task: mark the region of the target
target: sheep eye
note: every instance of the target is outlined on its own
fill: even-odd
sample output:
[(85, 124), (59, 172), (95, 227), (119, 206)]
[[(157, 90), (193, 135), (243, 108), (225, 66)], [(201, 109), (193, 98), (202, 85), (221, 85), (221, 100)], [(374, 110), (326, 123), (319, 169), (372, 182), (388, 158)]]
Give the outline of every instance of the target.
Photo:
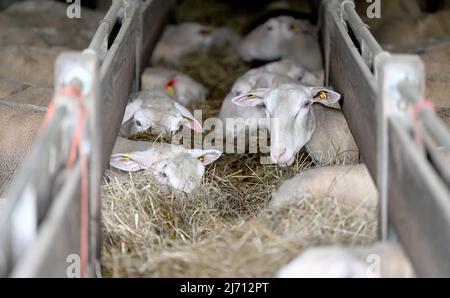
[(140, 121), (136, 120), (135, 124), (138, 126), (142, 127), (142, 125)]
[(300, 25), (296, 23), (292, 23), (290, 26), (290, 30), (294, 32), (298, 32), (300, 29)]
[(162, 174), (161, 172), (161, 176), (165, 178), (167, 178), (167, 174), (163, 172)]
[(273, 27), (271, 26), (267, 26), (266, 30), (267, 28), (267, 31), (272, 31), (273, 29)]
[(202, 156), (198, 158), (199, 161), (203, 163), (205, 160), (204, 156)]
[(328, 95), (325, 91), (321, 91), (313, 98), (316, 99), (322, 100), (326, 100), (328, 99)]
[(205, 36), (209, 35), (210, 33), (211, 32), (207, 29), (201, 29), (199, 32), (200, 35)]
[(249, 94), (247, 97), (251, 99), (253, 99), (257, 97), (255, 94)]

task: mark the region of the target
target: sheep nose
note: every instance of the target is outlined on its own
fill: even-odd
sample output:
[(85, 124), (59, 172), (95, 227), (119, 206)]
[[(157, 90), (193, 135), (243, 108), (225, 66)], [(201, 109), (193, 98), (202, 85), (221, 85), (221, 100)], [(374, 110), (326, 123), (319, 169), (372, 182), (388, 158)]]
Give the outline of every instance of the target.
[(278, 149), (273, 149), (272, 152), (273, 156), (276, 160), (280, 160), (281, 159), (284, 154), (285, 156), (285, 154), (287, 150), (286, 148), (280, 149), (276, 148)]

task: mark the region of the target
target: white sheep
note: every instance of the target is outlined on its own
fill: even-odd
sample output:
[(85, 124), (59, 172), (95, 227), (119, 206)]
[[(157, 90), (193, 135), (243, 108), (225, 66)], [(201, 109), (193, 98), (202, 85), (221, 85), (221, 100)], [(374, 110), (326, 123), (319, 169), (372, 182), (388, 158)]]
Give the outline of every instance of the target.
[(305, 20), (301, 20), (288, 16), (280, 16), (275, 18), (270, 19), (250, 32), (241, 42), (240, 51), (241, 56), (245, 61), (258, 60), (268, 61), (283, 58), (288, 58), (300, 64), (311, 71), (319, 71), (323, 69), (322, 54), (318, 39), (318, 29)]
[(119, 137), (116, 142), (110, 161), (111, 167), (124, 171), (152, 170), (154, 175), (158, 182), (164, 185), (169, 185), (174, 188), (188, 193), (192, 192), (200, 185), (202, 177), (204, 173), (204, 167), (216, 160), (221, 156), (221, 152), (216, 150), (186, 149), (179, 145), (160, 143), (154, 143), (139, 141), (132, 141)]
[(279, 270), (276, 277), (283, 278), (412, 278), (416, 276), (412, 265), (400, 245), (393, 243), (378, 243), (369, 247), (359, 247), (345, 248), (337, 246), (316, 247), (307, 249), (288, 264)]
[(122, 126), (129, 131), (126, 133), (134, 134), (147, 131), (164, 135), (169, 135), (176, 132), (184, 125), (190, 128), (197, 133), (201, 133), (203, 129), (201, 125), (187, 109), (178, 103), (174, 101), (167, 95), (161, 91), (154, 90), (152, 91), (142, 91), (131, 95), (130, 102), (127, 104), (122, 122)]
[(450, 108), (449, 88), (450, 80), (450, 41), (445, 43), (441, 43), (427, 48), (422, 51), (421, 58), (424, 61), (426, 70), (426, 98), (434, 103), (437, 107), (446, 108)]
[[(33, 142), (37, 135), (40, 125), (45, 113), (45, 108), (37, 105), (35, 107), (31, 102), (28, 104), (24, 102), (20, 103), (11, 102), (4, 100), (0, 100), (0, 163), (0, 196), (4, 195), (6, 189), (15, 175), (21, 163), (30, 150)], [(34, 94), (39, 97), (39, 92)]]
[(56, 58), (65, 48), (58, 47), (46, 48), (27, 46), (0, 46), (0, 77), (8, 77), (12, 79), (48, 86), (53, 85), (54, 81), (53, 77), (54, 73), (54, 62)]
[[(340, 278), (351, 277), (357, 278), (370, 277), (414, 277), (414, 272), (410, 263), (399, 245), (388, 243), (383, 243), (368, 247), (343, 248), (338, 246), (316, 247), (307, 249), (278, 272), (277, 276), (285, 278), (312, 277), (336, 277)], [(346, 166), (332, 166), (310, 169), (299, 174), (282, 184), (277, 190), (272, 193), (271, 207), (276, 208), (290, 207), (289, 205), (308, 196), (319, 198), (324, 198), (328, 197), (336, 199), (339, 204), (358, 207), (362, 206), (374, 212), (378, 209), (378, 192), (365, 164)]]
[[(307, 150), (315, 155), (316, 161), (322, 164), (327, 164), (344, 152), (350, 152), (352, 157), (360, 155), (342, 113), (328, 108), (339, 101), (341, 95), (324, 87), (308, 87), (297, 84), (285, 84), (275, 88), (262, 88), (253, 90), (246, 94), (234, 97), (230, 95), (226, 98), (219, 117), (226, 122), (228, 118), (234, 119), (240, 117), (245, 119), (257, 117), (270, 119), (270, 138), (271, 142), (270, 151), (271, 160), (277, 164), (284, 166), (292, 164), (297, 153), (314, 138), (315, 140)], [(327, 121), (341, 125), (337, 127), (328, 125), (330, 132), (321, 130), (315, 133), (317, 127), (322, 126), (321, 121)], [(340, 131), (345, 131), (340, 135), (345, 135), (345, 139), (326, 139), (331, 135), (339, 135)], [(235, 104), (244, 108), (243, 111), (236, 107), (234, 111), (229, 109), (230, 105), (227, 101)], [(327, 107), (313, 108), (315, 102)], [(315, 111), (319, 111), (320, 120), (315, 117)], [(234, 132), (227, 126), (227, 134)], [(339, 148), (334, 153), (330, 148)], [(333, 119), (337, 117), (342, 119)]]
[(345, 204), (362, 205), (375, 210), (378, 203), (378, 193), (375, 185), (364, 163), (355, 165), (339, 166), (329, 166), (310, 169), (300, 173), (285, 182), (276, 190), (272, 194), (272, 198), (270, 205), (275, 208), (279, 208), (300, 200), (306, 196), (319, 197), (319, 198), (328, 197), (332, 197)]
[(152, 64), (154, 65), (159, 62), (164, 62), (173, 65), (179, 65), (182, 59), (188, 55), (204, 51), (209, 47), (212, 41), (211, 34), (212, 30), (210, 27), (195, 23), (188, 22), (177, 25), (171, 25), (167, 26), (161, 38), (157, 44), (152, 57)]
[(196, 108), (201, 106), (205, 99), (208, 90), (201, 84), (194, 80), (189, 76), (181, 72), (175, 70), (164, 68), (152, 67), (150, 68), (146, 68), (141, 77), (142, 90), (160, 90), (166, 93), (170, 97), (182, 105), (189, 108)]
[(231, 91), (239, 95), (243, 94), (255, 89), (262, 88), (275, 88), (282, 84), (293, 83), (299, 83), (303, 85), (318, 86), (323, 85), (323, 71), (315, 73), (309, 71), (299, 64), (287, 59), (282, 59), (282, 60), (266, 64), (258, 68), (251, 69), (239, 78), (236, 81), (233, 85)]

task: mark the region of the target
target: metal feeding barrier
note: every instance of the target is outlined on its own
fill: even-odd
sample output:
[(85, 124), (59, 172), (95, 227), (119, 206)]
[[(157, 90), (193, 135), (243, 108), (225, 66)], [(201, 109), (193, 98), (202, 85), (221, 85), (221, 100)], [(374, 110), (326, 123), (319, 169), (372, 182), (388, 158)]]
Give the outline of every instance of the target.
[[(9, 189), (8, 204), (0, 218), (0, 276), (41, 277), (60, 277), (77, 275), (76, 268), (71, 266), (72, 262), (80, 262), (80, 276), (100, 276), (101, 227), (100, 222), (100, 183), (116, 138), (129, 94), (138, 89), (142, 65), (147, 62), (175, 4), (175, 0), (115, 0), (99, 27), (88, 49), (82, 52), (63, 53), (57, 60), (56, 65), (54, 99), (47, 112), (41, 132)], [(450, 169), (449, 165), (450, 133), (433, 111), (428, 101), (424, 101), (425, 77), (423, 62), (415, 55), (391, 55), (382, 49), (355, 11), (353, 1), (330, 0), (321, 2), (320, 13), (327, 82), (343, 95), (342, 108), (366, 164), (380, 191), (380, 238), (386, 241), (398, 237), (414, 266), (419, 276), (450, 276)]]
[(321, 15), (323, 24), (322, 39), (325, 54), (327, 81), (339, 92), (343, 95), (343, 111), (360, 150), (362, 157), (378, 187), (380, 195), (380, 238), (384, 241), (398, 239), (411, 260), (418, 275), (426, 277), (450, 277), (450, 131), (434, 112), (430, 102), (425, 100), (425, 72), (423, 63), (417, 55), (395, 55), (384, 52), (356, 12), (353, 0), (333, 0), (327, 1)]
[[(8, 202), (0, 217), (0, 276), (27, 277), (101, 276), (99, 259), (101, 246), (100, 203), (100, 183), (116, 138), (129, 94), (138, 88), (141, 64), (146, 62), (165, 24), (168, 15), (175, 4), (175, 0), (114, 0), (104, 19), (100, 23), (88, 49), (81, 52), (69, 52), (59, 55), (55, 65), (55, 91), (41, 130), (29, 154), (22, 164), (7, 193)], [(116, 36), (111, 35), (113, 27), (120, 27)]]

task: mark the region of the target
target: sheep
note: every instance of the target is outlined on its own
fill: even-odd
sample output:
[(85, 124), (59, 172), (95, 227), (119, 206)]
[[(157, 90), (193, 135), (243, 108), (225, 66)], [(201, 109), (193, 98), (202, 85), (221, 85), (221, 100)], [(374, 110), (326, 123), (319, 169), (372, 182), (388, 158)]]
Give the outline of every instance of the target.
[(135, 134), (147, 131), (163, 135), (169, 135), (178, 131), (183, 124), (200, 134), (203, 130), (201, 125), (187, 109), (173, 100), (161, 91), (154, 90), (152, 91), (142, 91), (131, 95), (129, 104), (127, 104), (122, 122), (122, 131), (131, 134)]
[(200, 185), (202, 177), (204, 173), (205, 166), (215, 161), (221, 156), (221, 152), (216, 150), (186, 149), (182, 146), (162, 143), (152, 143), (140, 141), (132, 141), (119, 137), (113, 149), (113, 153), (110, 160), (110, 166), (123, 171), (132, 171), (147, 170), (151, 169), (157, 181), (163, 185), (168, 185), (176, 189), (187, 193), (191, 193)]
[(282, 278), (412, 278), (416, 276), (412, 265), (400, 245), (393, 243), (378, 243), (372, 246), (345, 248), (337, 246), (317, 247), (307, 249), (288, 264), (278, 271), (277, 277)]
[(211, 36), (212, 28), (196, 23), (183, 23), (179, 25), (168, 25), (161, 38), (157, 44), (152, 57), (152, 64), (154, 65), (160, 62), (168, 63), (172, 65), (179, 65), (182, 59), (188, 55), (202, 51), (208, 48), (212, 40)]
[(0, 43), (2, 46), (13, 45), (17, 45), (36, 46), (45, 48), (46, 47), (62, 46), (77, 50), (81, 50), (88, 47), (90, 40), (94, 34), (94, 32), (85, 30), (80, 32), (75, 30), (62, 30), (58, 28), (10, 28), (0, 31)]
[(426, 69), (426, 98), (432, 101), (437, 107), (444, 108), (450, 108), (450, 99), (448, 95), (448, 88), (450, 81), (450, 42), (443, 43), (430, 47), (429, 47), (422, 51), (421, 58), (424, 61)]
[(301, 200), (304, 196), (325, 197), (332, 197), (346, 204), (362, 205), (375, 211), (378, 203), (378, 193), (375, 185), (364, 163), (356, 165), (334, 166), (328, 166), (310, 169), (300, 173), (285, 182), (276, 190), (272, 194), (272, 198), (269, 204), (274, 208), (281, 208), (295, 201)]
[(20, 104), (30, 104), (43, 107), (46, 107), (51, 99), (53, 94), (53, 89), (49, 87), (41, 86), (36, 85), (21, 81), (18, 81), (13, 79), (0, 77), (0, 100), (14, 102)]
[(182, 105), (189, 108), (197, 108), (201, 106), (205, 100), (207, 89), (201, 84), (197, 82), (187, 75), (175, 70), (164, 68), (158, 68), (146, 68), (141, 77), (142, 86), (142, 90), (161, 90), (177, 102)]
[(0, 49), (0, 77), (8, 77), (17, 80), (47, 86), (53, 85), (54, 63), (56, 58), (65, 48), (58, 47), (48, 48), (17, 46), (2, 46)]
[(300, 83), (304, 85), (318, 86), (323, 85), (324, 75), (323, 71), (315, 73), (313, 73), (307, 70), (299, 64), (287, 59), (282, 59), (282, 60), (266, 64), (258, 68), (255, 68), (248, 71), (242, 76), (236, 80), (232, 87), (231, 91), (239, 95), (246, 93), (253, 89), (262, 88), (271, 88), (279, 86), (280, 84), (293, 83)]
[[(262, 88), (253, 90), (246, 94), (234, 97), (230, 96), (224, 100), (245, 108), (234, 115), (231, 111), (223, 106), (219, 117), (225, 121), (229, 118), (241, 117), (245, 119), (252, 118), (270, 118), (269, 130), (271, 143), (270, 150), (270, 156), (272, 161), (281, 166), (291, 165), (295, 158), (295, 154), (311, 141), (311, 145), (307, 149), (319, 164), (327, 164), (338, 158), (340, 153), (350, 154), (351, 159), (357, 159), (359, 152), (342, 113), (323, 107), (310, 107), (316, 102), (328, 107), (338, 102), (341, 95), (324, 87), (309, 87), (296, 84), (285, 84), (275, 88)], [(317, 127), (321, 126), (323, 121), (330, 131), (320, 129), (315, 133)], [(343, 135), (344, 139), (333, 138), (329, 140), (328, 136), (338, 136)], [(315, 118), (316, 110), (320, 118)], [(227, 126), (227, 134), (231, 132)], [(336, 147), (335, 152), (329, 150)], [(330, 154), (324, 156), (324, 152)]]
[(382, 46), (388, 50), (396, 52), (410, 52), (411, 49), (416, 50), (440, 40), (448, 40), (450, 33), (450, 11), (441, 11), (433, 14), (428, 14), (418, 17), (389, 18), (382, 21), (378, 20), (373, 20), (368, 22), (375, 37)]
[(192, 54), (199, 53), (217, 53), (222, 55), (226, 52), (234, 53), (238, 50), (241, 40), (241, 36), (231, 29), (226, 27), (220, 27), (216, 28), (192, 22), (188, 22), (177, 25), (169, 25), (165, 30), (162, 37), (157, 44), (152, 57), (152, 64), (155, 65), (160, 62), (176, 66), (180, 65), (183, 58)]
[(250, 32), (242, 41), (239, 52), (242, 59), (246, 61), (257, 60), (269, 61), (281, 58), (288, 58), (300, 64), (310, 71), (319, 71), (323, 69), (322, 54), (317, 35), (317, 29), (306, 20), (300, 20), (287, 16), (280, 16), (275, 18), (270, 19)]
[[(370, 247), (356, 247), (347, 249), (337, 246), (309, 248), (280, 270), (276, 276), (285, 278), (301, 277), (414, 277), (414, 272), (411, 265), (399, 246), (392, 244), (381, 243)], [(299, 174), (282, 184), (277, 190), (272, 193), (271, 207), (276, 209), (289, 207), (289, 205), (307, 196), (311, 196), (320, 198), (329, 197), (336, 199), (339, 203), (352, 206), (360, 206), (376, 212), (378, 205), (378, 193), (374, 183), (365, 165), (360, 164), (348, 166), (332, 166), (310, 169)], [(377, 257), (381, 263), (377, 264)], [(379, 268), (373, 267), (379, 265)]]
[(0, 197), (4, 194), (5, 190), (14, 176), (19, 166), (30, 149), (33, 142), (36, 136), (41, 122), (44, 116), (45, 108), (28, 104), (25, 105), (1, 100), (0, 103)]
[(53, 89), (49, 87), (38, 86), (24, 82), (18, 81), (12, 79), (0, 77), (0, 196), (14, 176), (17, 169), (30, 149), (31, 145), (35, 138), (42, 119), (49, 103), (52, 98)]

